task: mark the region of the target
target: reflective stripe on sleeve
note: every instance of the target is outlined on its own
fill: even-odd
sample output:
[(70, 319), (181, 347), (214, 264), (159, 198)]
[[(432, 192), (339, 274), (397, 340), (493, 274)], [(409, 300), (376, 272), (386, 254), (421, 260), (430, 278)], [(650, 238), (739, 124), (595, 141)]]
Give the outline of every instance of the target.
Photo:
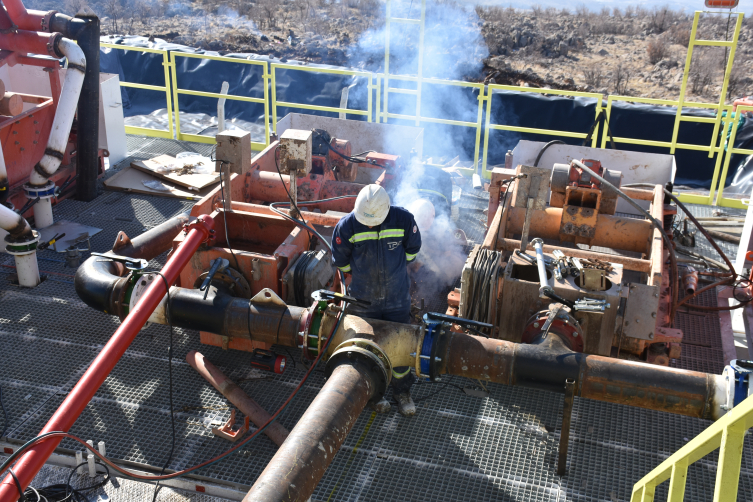
[(406, 258), (408, 262), (412, 261), (418, 255), (416, 254), (412, 254), (406, 253)]
[(341, 271), (347, 273), (351, 271), (351, 265), (349, 264), (343, 267), (338, 267)]
[(348, 240), (352, 243), (368, 240), (374, 240), (378, 239), (378, 232), (363, 232), (359, 233), (356, 233)]

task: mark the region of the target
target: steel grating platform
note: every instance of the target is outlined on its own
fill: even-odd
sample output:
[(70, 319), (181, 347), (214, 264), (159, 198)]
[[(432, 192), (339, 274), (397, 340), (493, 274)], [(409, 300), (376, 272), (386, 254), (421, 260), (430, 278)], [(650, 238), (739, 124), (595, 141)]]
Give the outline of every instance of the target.
[[(394, 412), (381, 416), (365, 410), (314, 493), (311, 501), (486, 501), (628, 501), (633, 484), (711, 423), (707, 421), (575, 398), (567, 476), (556, 475), (563, 397), (550, 393), (449, 377), (439, 383), (417, 383), (413, 391), (419, 410), (414, 418), (405, 418)], [(0, 253), (0, 384), (9, 421), (8, 442), (19, 443), (35, 436), (119, 324), (118, 319), (90, 309), (79, 300), (73, 288), (73, 270), (64, 266), (62, 255), (48, 250), (40, 253), (40, 268), (48, 279), (31, 291), (11, 285), (12, 257)], [(172, 440), (166, 365), (169, 328), (152, 324), (138, 336), (71, 431), (83, 438), (106, 442), (108, 455), (155, 473), (166, 462)], [(287, 373), (275, 376), (248, 368), (246, 353), (200, 345), (198, 331), (175, 329), (173, 371), (177, 443), (169, 469), (179, 469), (207, 460), (227, 449), (231, 444), (212, 435), (211, 428), (228, 419), (228, 403), (184, 361), (188, 350), (198, 349), (270, 412), (282, 404), (305, 372), (300, 363), (294, 368), (289, 358), (298, 359), (298, 351), (277, 347), (277, 352), (289, 357)], [(90, 240), (93, 251), (109, 250), (120, 229), (133, 236), (190, 207), (190, 201), (103, 191), (92, 203), (65, 200), (55, 207), (55, 217), (96, 226), (104, 230)], [(209, 480), (242, 494), (263, 470), (277, 448), (262, 435), (233, 456), (200, 471), (197, 483)], [(672, 363), (678, 367), (719, 373), (722, 366), (718, 318), (680, 313), (677, 322), (687, 335), (682, 358)], [(686, 501), (711, 500), (717, 459), (713, 454), (689, 468)], [(132, 157), (147, 158), (160, 153), (175, 153), (192, 149), (207, 154), (211, 147), (160, 139), (128, 137)], [(480, 242), (484, 229), (480, 221), (487, 201), (473, 194), (461, 197), (461, 224), (471, 241)], [(291, 430), (323, 384), (323, 373), (317, 370), (280, 420)], [(122, 479), (100, 491), (116, 501), (151, 499), (152, 486)], [(738, 500), (753, 499), (753, 448), (748, 437), (743, 460)], [(206, 495), (169, 489), (160, 492), (159, 500), (217, 500)], [(41, 486), (67, 477), (69, 470), (47, 466), (34, 483)], [(479, 390), (485, 387), (489, 397), (468, 396), (463, 388)], [(77, 449), (75, 442), (64, 440), (61, 453)], [(76, 484), (90, 484), (89, 477), (73, 475)], [(666, 482), (658, 491), (658, 501), (666, 498)], [(161, 256), (150, 264), (157, 268), (165, 259)], [(441, 308), (442, 296), (431, 301)], [(715, 302), (713, 294), (701, 301)]]

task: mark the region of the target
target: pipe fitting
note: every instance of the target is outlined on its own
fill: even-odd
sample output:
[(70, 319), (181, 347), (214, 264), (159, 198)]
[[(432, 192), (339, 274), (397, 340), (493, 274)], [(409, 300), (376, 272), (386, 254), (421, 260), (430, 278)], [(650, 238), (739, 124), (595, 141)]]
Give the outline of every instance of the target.
[(367, 369), (372, 376), (372, 380), (375, 385), (372, 395), (372, 400), (378, 401), (386, 392), (391, 379), (392, 369), (389, 358), (377, 344), (370, 340), (357, 338), (346, 341), (339, 345), (327, 361), (325, 374), (328, 379), (337, 366), (344, 364), (352, 365), (357, 360)]

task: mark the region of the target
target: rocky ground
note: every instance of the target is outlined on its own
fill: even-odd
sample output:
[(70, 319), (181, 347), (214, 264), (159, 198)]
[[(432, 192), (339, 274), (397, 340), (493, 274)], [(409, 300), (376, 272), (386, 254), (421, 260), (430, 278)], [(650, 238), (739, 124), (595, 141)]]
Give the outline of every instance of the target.
[[(692, 17), (666, 8), (645, 9), (632, 7), (594, 12), (582, 7), (574, 11), (535, 8), (463, 7), (449, 0), (427, 5), (425, 54), (444, 53), (437, 76), (512, 85), (588, 91), (635, 96), (676, 99), (679, 95)], [(383, 71), (383, 48), (384, 4), (377, 0), (259, 0), (253, 4), (240, 0), (178, 3), (174, 0), (99, 0), (90, 5), (103, 17), (103, 33), (151, 35), (168, 41), (220, 52), (252, 52), (276, 57)], [(718, 100), (725, 57), (724, 48), (699, 48), (694, 54), (688, 89), (692, 100)], [(753, 93), (753, 19), (744, 20), (730, 83), (729, 100)], [(699, 28), (699, 37), (721, 39), (731, 35), (735, 27), (726, 16), (705, 17)], [(414, 49), (418, 40), (409, 36), (399, 38), (400, 47)], [(87, 0), (67, 0), (63, 9), (74, 10)], [(418, 17), (412, 2), (410, 16)], [(448, 63), (448, 54), (458, 60)]]

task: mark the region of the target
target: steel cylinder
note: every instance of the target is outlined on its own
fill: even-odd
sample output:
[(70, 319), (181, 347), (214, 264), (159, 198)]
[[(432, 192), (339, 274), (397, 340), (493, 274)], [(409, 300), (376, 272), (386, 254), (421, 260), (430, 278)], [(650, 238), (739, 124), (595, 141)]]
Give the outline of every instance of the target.
[(707, 419), (718, 419), (724, 412), (721, 408), (726, 399), (721, 376), (605, 357), (570, 352), (556, 336), (549, 336), (547, 340), (537, 345), (517, 344), (509, 341), (488, 339), (471, 335), (453, 333), (439, 341), (441, 362), (437, 372), (511, 385), (519, 385), (562, 393), (566, 379), (576, 381), (576, 395), (600, 401), (621, 404)]
[[(591, 245), (645, 253), (648, 248), (652, 232), (652, 226), (650, 221), (600, 214), (595, 227), (595, 235)], [(529, 235), (545, 239), (560, 240), (560, 223), (562, 219), (562, 208), (549, 207), (544, 210), (532, 211)], [(510, 207), (505, 238), (521, 234), (524, 226), (526, 209), (522, 208)]]
[[(245, 195), (248, 200), (268, 202), (288, 202), (288, 195), (286, 189), (290, 189), (290, 176), (278, 173), (259, 170), (253, 170), (250, 175), (251, 179), (247, 186)], [(298, 205), (305, 206), (306, 199), (311, 200), (325, 199), (347, 195), (357, 195), (364, 186), (360, 184), (327, 180), (323, 180), (319, 183), (313, 183), (308, 176), (298, 180), (298, 185), (308, 184), (309, 188), (306, 192), (300, 191)], [(354, 204), (354, 199), (343, 199), (316, 205), (323, 210), (331, 210), (343, 212), (350, 212)], [(319, 179), (324, 178), (318, 174)]]
[(369, 369), (355, 359), (352, 364), (343, 364), (336, 367), (316, 397), (283, 444), (244, 498), (244, 502), (281, 502), (304, 501), (308, 500), (372, 395), (376, 387)]

